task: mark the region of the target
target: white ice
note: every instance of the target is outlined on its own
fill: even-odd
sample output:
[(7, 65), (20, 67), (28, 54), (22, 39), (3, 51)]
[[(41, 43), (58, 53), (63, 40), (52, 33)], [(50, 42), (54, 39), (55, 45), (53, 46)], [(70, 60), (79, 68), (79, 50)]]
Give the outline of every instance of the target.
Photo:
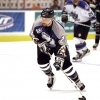
[[(37, 57), (36, 46), (32, 41), (28, 42), (0, 42), (0, 100), (78, 100), (79, 97), (81, 97), (80, 93), (79, 93), (61, 71), (58, 71), (58, 73), (52, 65), (52, 67), (56, 77), (56, 81), (52, 90), (49, 90), (46, 85), (47, 81), (47, 77), (41, 70), (37, 64)], [(88, 40), (87, 43), (88, 46), (91, 51), (90, 55), (86, 56), (81, 63), (73, 63), (74, 68), (76, 69), (79, 75), (81, 80), (86, 86), (86, 88), (82, 93), (86, 98), (88, 100), (100, 100), (100, 75), (100, 45), (96, 51), (93, 51), (92, 48), (93, 43), (94, 45), (94, 40)], [(68, 41), (71, 58), (75, 55), (74, 41)], [(53, 59), (52, 58), (51, 63), (53, 63)]]

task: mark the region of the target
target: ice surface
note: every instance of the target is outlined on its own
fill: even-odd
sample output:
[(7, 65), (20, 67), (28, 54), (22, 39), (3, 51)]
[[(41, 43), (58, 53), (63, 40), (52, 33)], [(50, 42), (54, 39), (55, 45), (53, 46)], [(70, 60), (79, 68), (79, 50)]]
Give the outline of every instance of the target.
[[(38, 66), (37, 63), (37, 56), (36, 45), (31, 41), (29, 42), (0, 42), (0, 100), (78, 100), (78, 97), (81, 97), (80, 93), (79, 93), (65, 76), (61, 71), (58, 71), (58, 73), (52, 65), (52, 67), (56, 77), (56, 81), (52, 90), (49, 90), (46, 85), (47, 81), (47, 76), (45, 76), (45, 75)], [(92, 45), (94, 44), (94, 40), (88, 40), (87, 43), (88, 46), (91, 51), (90, 55), (86, 56), (83, 60), (82, 62), (73, 63), (74, 68), (76, 69), (79, 74), (81, 81), (86, 85), (86, 89), (82, 92), (83, 94), (87, 99), (88, 100), (100, 100), (100, 92), (99, 94), (100, 88), (100, 47), (95, 51), (92, 50)], [(68, 41), (71, 58), (75, 55), (74, 41)], [(51, 63), (53, 63), (53, 59), (52, 58)]]

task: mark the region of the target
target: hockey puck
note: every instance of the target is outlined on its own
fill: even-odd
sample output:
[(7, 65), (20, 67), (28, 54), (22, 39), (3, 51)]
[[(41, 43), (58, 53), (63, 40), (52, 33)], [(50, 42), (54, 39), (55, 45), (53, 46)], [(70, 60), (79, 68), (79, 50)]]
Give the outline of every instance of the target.
[(86, 100), (85, 96), (82, 96), (82, 98), (77, 98), (80, 100)]

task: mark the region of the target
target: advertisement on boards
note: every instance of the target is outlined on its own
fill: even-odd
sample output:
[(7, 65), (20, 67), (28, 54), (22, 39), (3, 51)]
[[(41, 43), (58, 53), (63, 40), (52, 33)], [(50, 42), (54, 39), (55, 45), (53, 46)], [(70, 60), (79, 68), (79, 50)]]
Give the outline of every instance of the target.
[(25, 17), (24, 12), (0, 12), (0, 32), (24, 32), (25, 28)]

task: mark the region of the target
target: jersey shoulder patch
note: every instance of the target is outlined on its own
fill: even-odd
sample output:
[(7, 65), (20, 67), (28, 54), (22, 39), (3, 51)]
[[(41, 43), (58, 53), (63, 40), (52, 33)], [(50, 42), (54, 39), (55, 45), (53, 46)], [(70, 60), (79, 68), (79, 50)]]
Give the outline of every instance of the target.
[(89, 11), (90, 8), (88, 4), (84, 1), (80, 1), (78, 6), (83, 9)]

